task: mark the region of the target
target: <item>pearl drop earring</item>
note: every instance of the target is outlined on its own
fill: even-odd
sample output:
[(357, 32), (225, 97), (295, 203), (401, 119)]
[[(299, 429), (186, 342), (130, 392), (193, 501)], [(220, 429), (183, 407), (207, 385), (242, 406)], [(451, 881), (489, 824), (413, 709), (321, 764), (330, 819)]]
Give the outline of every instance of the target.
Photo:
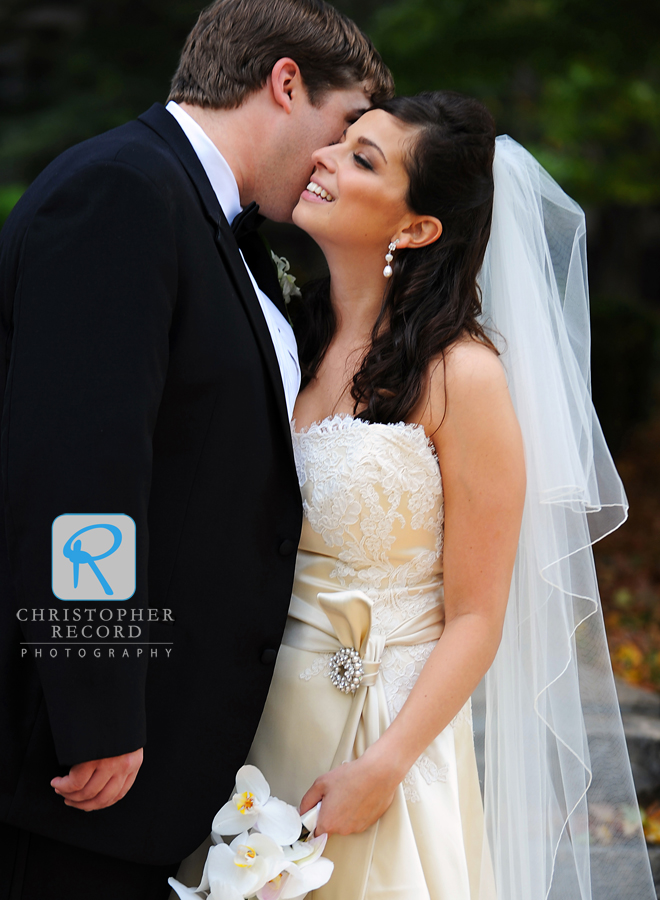
[(391, 265), (393, 258), (393, 253), (396, 249), (400, 239), (396, 239), (396, 240), (390, 243), (388, 248), (388, 252), (385, 257), (387, 265), (385, 267), (383, 271), (384, 277), (388, 278), (392, 276), (393, 272)]

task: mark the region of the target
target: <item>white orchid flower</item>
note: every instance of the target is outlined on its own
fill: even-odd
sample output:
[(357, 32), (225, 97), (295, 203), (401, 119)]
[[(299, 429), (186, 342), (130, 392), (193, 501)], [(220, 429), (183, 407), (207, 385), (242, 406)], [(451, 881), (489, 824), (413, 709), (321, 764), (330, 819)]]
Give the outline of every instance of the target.
[(215, 816), (212, 826), (213, 836), (232, 835), (253, 828), (268, 836), (281, 845), (291, 845), (300, 835), (302, 825), (300, 817), (295, 808), (280, 800), (270, 796), (270, 787), (260, 770), (254, 766), (246, 765), (238, 771), (236, 779), (236, 792), (230, 801), (223, 806)]
[(327, 833), (315, 838), (310, 838), (306, 841), (298, 841), (291, 847), (283, 849), (288, 862), (283, 871), (265, 884), (257, 893), (258, 900), (303, 900), (307, 893), (315, 890), (328, 882), (333, 872), (334, 865), (329, 859), (321, 858), (327, 839)]
[(282, 848), (266, 835), (258, 833), (249, 834), (245, 831), (237, 836), (231, 844), (219, 844), (210, 848), (207, 859), (208, 867), (207, 871), (210, 888), (209, 900), (242, 900), (252, 896), (270, 880), (278, 875), (287, 864)]

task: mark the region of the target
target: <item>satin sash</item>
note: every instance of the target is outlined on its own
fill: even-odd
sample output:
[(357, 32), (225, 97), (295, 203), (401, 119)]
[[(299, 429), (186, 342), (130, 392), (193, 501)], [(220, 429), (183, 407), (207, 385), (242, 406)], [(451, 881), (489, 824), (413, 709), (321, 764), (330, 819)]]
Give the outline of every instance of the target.
[[(372, 633), (372, 602), (361, 590), (351, 590), (317, 594), (320, 609), (293, 595), (282, 643), (293, 648), (320, 653), (335, 653), (342, 647), (357, 649), (363, 661), (364, 677), (353, 697), (349, 713), (332, 764), (332, 768), (357, 758), (382, 735), (390, 723), (382, 680), (378, 677), (383, 650), (387, 646), (406, 646), (438, 640), (444, 629), (444, 607), (438, 605), (406, 621), (386, 635)], [(343, 843), (342, 856), (350, 855), (349, 871), (356, 897), (363, 897), (366, 891), (373, 851), (379, 824), (378, 820), (364, 832), (346, 837), (334, 836), (331, 840), (339, 838)], [(399, 785), (387, 815), (400, 817), (402, 836), (407, 831), (406, 806), (402, 786)], [(322, 890), (324, 900), (341, 900), (342, 885), (331, 880)]]

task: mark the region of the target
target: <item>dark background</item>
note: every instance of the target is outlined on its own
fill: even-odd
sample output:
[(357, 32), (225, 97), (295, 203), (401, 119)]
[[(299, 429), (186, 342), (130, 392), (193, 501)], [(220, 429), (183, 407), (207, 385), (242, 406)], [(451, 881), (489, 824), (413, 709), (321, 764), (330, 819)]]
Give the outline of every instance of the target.
[[(368, 31), (393, 71), (400, 94), (435, 88), (454, 88), (480, 97), (496, 115), (499, 133), (508, 133), (528, 147), (587, 212), (593, 336), (592, 355), (594, 400), (631, 500), (630, 523), (595, 548), (615, 669), (632, 681), (660, 689), (660, 409), (658, 386), (660, 330), (660, 4), (639, 0), (509, 0), (340, 0), (336, 5)], [(0, 224), (24, 189), (49, 161), (70, 145), (133, 118), (157, 100), (164, 102), (181, 47), (203, 4), (189, 0), (0, 0)], [(313, 244), (291, 226), (267, 226), (267, 237), (278, 252), (290, 258), (299, 283), (322, 270), (323, 263)]]

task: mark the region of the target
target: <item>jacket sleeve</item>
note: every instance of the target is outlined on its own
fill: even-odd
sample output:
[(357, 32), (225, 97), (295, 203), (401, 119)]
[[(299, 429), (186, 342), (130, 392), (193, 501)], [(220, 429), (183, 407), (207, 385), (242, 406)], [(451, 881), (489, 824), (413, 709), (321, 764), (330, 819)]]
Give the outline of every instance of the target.
[[(95, 657), (93, 645), (81, 641), (81, 627), (91, 620), (94, 636), (100, 608), (126, 609), (126, 618), (141, 625), (140, 641), (149, 640), (146, 620), (148, 547), (147, 515), (152, 463), (152, 439), (168, 367), (168, 336), (176, 295), (176, 250), (171, 215), (162, 193), (143, 171), (115, 161), (93, 164), (69, 177), (40, 205), (24, 237), (15, 297), (13, 331), (2, 425), (2, 466), (10, 563), (24, 638), (34, 656), (45, 699), (58, 759), (63, 766), (129, 752), (146, 744), (144, 691), (149, 648), (126, 639), (111, 658), (106, 651)], [(136, 589), (133, 597), (122, 602), (68, 602), (54, 596), (51, 581), (51, 528), (55, 517), (65, 514), (124, 513), (136, 523)], [(53, 625), (67, 616), (59, 635), (75, 634), (67, 654), (62, 638), (53, 639)], [(74, 608), (82, 618), (74, 622)]]

